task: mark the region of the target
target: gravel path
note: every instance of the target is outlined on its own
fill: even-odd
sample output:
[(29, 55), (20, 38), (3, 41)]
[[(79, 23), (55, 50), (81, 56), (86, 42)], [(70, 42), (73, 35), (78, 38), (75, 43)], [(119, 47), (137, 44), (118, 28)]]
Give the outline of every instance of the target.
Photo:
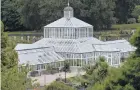
[[(34, 79), (38, 80), (34, 83), (38, 82), (39, 83), (40, 83), (41, 86), (47, 85), (51, 83), (56, 80), (56, 78), (60, 77), (61, 75), (61, 78), (65, 78), (65, 73), (63, 72), (59, 73), (58, 73), (50, 75), (43, 75), (36, 77), (31, 77), (32, 80), (36, 80)], [(67, 73), (66, 76), (68, 78), (76, 76), (78, 73), (76, 72), (70, 72), (72, 73)], [(80, 75), (84, 75), (86, 73), (84, 72), (80, 72)]]

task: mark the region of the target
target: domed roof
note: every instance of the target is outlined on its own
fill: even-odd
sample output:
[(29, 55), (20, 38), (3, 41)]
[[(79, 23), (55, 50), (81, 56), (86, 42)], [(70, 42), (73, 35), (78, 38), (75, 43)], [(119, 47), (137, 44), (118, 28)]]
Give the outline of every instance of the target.
[(73, 8), (69, 6), (68, 6), (64, 8), (64, 11), (73, 11)]

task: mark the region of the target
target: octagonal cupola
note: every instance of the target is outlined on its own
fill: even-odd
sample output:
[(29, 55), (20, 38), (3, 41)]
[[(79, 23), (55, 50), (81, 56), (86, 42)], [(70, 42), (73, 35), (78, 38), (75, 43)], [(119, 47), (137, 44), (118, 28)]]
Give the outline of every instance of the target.
[(64, 17), (68, 19), (71, 19), (69, 18), (73, 17), (73, 8), (69, 6), (69, 2), (68, 5), (68, 6), (64, 8)]

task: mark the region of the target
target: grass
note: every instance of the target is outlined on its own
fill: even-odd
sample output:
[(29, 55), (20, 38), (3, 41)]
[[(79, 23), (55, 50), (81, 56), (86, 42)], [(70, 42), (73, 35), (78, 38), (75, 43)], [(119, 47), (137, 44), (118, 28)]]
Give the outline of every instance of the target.
[(31, 31), (15, 31), (11, 32), (9, 31), (6, 33), (11, 34), (41, 34), (41, 32)]
[(121, 29), (123, 32), (126, 32), (130, 34), (132, 30), (132, 29), (136, 29), (136, 28), (140, 27), (140, 23), (136, 23), (134, 24), (120, 24), (112, 25), (111, 29), (113, 30), (106, 30), (96, 31), (95, 30), (94, 35), (98, 35), (109, 36), (117, 36), (120, 32)]
[(120, 24), (112, 25), (112, 28), (115, 29), (121, 29), (119, 28), (124, 29), (137, 29), (135, 28), (140, 27), (140, 23), (137, 23), (133, 24)]

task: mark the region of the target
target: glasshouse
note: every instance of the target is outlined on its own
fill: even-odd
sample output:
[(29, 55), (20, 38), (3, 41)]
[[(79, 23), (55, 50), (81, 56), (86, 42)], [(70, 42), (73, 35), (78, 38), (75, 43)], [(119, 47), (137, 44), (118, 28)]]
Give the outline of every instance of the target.
[(69, 62), (70, 66), (75, 66), (94, 65), (98, 60), (100, 56), (104, 57), (106, 61), (110, 66), (114, 66), (115, 67), (119, 66), (121, 62), (121, 58), (126, 58), (131, 52), (135, 51), (135, 47), (131, 46), (129, 42), (125, 40), (106, 41), (106, 42), (101, 41), (96, 38), (93, 37), (93, 26), (78, 19), (74, 17), (73, 8), (68, 5), (64, 10), (64, 17), (49, 24), (45, 26), (44, 27), (44, 38), (34, 43), (30, 44), (18, 44), (15, 49), (18, 53), (19, 65), (25, 64), (23, 65), (29, 64), (29, 66), (35, 70), (39, 70), (46, 69), (46, 65), (53, 65), (53, 67), (60, 67), (64, 66), (64, 61), (65, 61)]
[(64, 17), (62, 17), (62, 18), (58, 20), (53, 22), (54, 23), (49, 24), (44, 27), (44, 38), (56, 38), (71, 39), (75, 39), (85, 37), (92, 37), (93, 35), (93, 26), (78, 19), (74, 17), (73, 16), (73, 8), (69, 6), (65, 8), (64, 9)]

